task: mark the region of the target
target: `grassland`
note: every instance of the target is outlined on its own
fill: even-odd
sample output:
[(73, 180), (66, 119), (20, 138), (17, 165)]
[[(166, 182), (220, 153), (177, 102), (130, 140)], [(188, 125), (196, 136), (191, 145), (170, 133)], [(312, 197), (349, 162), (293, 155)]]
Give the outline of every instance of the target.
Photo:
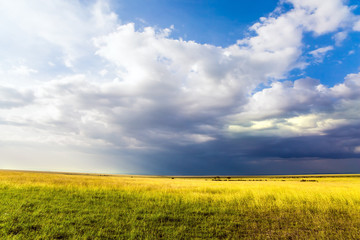
[(360, 239), (360, 175), (306, 176), (293, 176), (210, 178), (152, 177), (132, 176), (78, 175), (51, 173), (0, 171), (0, 239)]

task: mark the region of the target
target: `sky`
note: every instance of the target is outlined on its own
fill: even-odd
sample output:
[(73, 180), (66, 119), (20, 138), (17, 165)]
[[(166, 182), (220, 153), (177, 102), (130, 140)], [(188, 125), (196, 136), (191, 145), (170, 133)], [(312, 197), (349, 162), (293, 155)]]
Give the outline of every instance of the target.
[(257, 0), (251, 1), (209, 0), (134, 0), (130, 1), (114, 0), (16, 0), (12, 1), (0, 0), (0, 169), (163, 175), (233, 175), (331, 173), (360, 173), (360, 6), (358, 0)]

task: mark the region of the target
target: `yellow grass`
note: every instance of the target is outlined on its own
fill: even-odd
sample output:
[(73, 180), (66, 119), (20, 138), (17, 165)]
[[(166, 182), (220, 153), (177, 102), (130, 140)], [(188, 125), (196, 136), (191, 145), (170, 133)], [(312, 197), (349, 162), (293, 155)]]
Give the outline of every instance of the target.
[[(60, 232), (60, 238), (71, 239), (83, 238), (88, 239), (130, 238), (137, 239), (187, 239), (191, 238), (240, 239), (360, 239), (360, 175), (313, 176), (261, 177), (242, 177), (220, 178), (221, 181), (213, 181), (214, 178), (195, 178), (167, 177), (76, 175), (47, 173), (0, 171), (0, 199), (4, 202), (12, 199), (16, 202), (3, 204), (0, 222), (0, 237), (12, 238), (28, 236), (50, 239)], [(13, 218), (22, 218), (27, 221), (34, 221), (33, 214), (37, 215), (35, 231), (28, 227), (15, 228), (23, 225), (23, 222), (14, 223)], [(71, 218), (64, 217), (53, 221), (45, 220), (55, 215), (47, 209), (56, 209), (56, 214), (62, 214), (71, 208)], [(94, 219), (93, 226), (86, 226), (86, 213), (89, 219)], [(33, 203), (31, 211), (21, 207)], [(13, 206), (23, 210), (16, 212), (12, 211)], [(6, 224), (5, 220), (12, 221), (12, 225)], [(55, 224), (65, 227), (58, 229)], [(103, 219), (100, 224), (97, 219)]]

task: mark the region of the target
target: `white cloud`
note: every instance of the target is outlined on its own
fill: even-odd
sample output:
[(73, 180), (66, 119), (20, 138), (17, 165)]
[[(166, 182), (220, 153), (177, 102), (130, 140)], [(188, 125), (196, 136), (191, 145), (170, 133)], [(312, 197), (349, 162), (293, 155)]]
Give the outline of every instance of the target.
[(251, 121), (251, 125), (247, 127), (240, 125), (229, 125), (227, 129), (231, 132), (244, 133), (251, 135), (256, 135), (260, 136), (267, 135), (283, 137), (299, 136), (316, 135), (324, 135), (326, 131), (343, 126), (344, 126), (350, 122), (345, 119), (334, 119), (331, 115), (325, 114), (302, 114), (304, 115), (295, 116), (287, 118), (275, 118), (267, 120), (257, 121)]
[(345, 27), (348, 25), (350, 25), (353, 20), (353, 15), (351, 12), (351, 8), (345, 5), (342, 0), (332, 0), (328, 1), (318, 0), (287, 0), (294, 5), (294, 9), (290, 15), (293, 17), (294, 21), (300, 21), (299, 24), (304, 27), (308, 31), (313, 32), (318, 35), (324, 34), (335, 31), (341, 27)]
[(359, 20), (354, 24), (353, 29), (355, 31), (360, 31), (360, 20)]
[(31, 62), (37, 68), (44, 68), (45, 63), (49, 61), (55, 61), (64, 64), (68, 67), (75, 67), (74, 62), (81, 58), (88, 57), (93, 52), (93, 48), (91, 40), (93, 37), (101, 35), (113, 30), (118, 21), (116, 15), (110, 11), (107, 1), (97, 1), (94, 5), (85, 7), (78, 1), (67, 1), (55, 0), (50, 2), (45, 0), (34, 1), (19, 0), (15, 1), (0, 1), (0, 43), (6, 46), (0, 58), (1, 62), (10, 62), (14, 63), (21, 59)]
[(358, 74), (348, 74), (345, 78), (345, 79), (344, 83), (341, 83), (336, 85), (331, 89), (333, 94), (334, 95), (341, 98), (350, 99), (357, 98), (359, 97), (360, 83), (360, 73), (356, 73)]
[(246, 114), (246, 118), (259, 119), (278, 115), (290, 111), (301, 111), (304, 109), (308, 109), (310, 104), (317, 103), (316, 105), (321, 105), (326, 103), (326, 97), (328, 89), (321, 85), (318, 80), (307, 78), (305, 79), (301, 79), (294, 82), (276, 82), (272, 84), (270, 88), (267, 88), (254, 94), (243, 108), (239, 116), (240, 120)]
[(227, 129), (231, 132), (241, 132), (259, 135), (275, 135), (280, 136), (303, 135), (318, 135), (325, 134), (326, 131), (344, 126), (358, 123), (356, 115), (360, 114), (360, 95), (358, 94), (360, 90), (360, 74), (349, 74), (345, 79), (344, 83), (337, 84), (333, 87), (329, 88), (322, 85), (317, 80), (309, 79), (301, 79), (294, 82), (279, 82), (272, 84), (272, 86), (256, 93), (251, 97), (247, 105), (244, 106), (242, 112), (229, 118), (231, 123)]
[(9, 69), (8, 73), (12, 75), (12, 74), (15, 75), (23, 75), (27, 76), (34, 73), (37, 73), (38, 71), (34, 69), (30, 68), (29, 67), (24, 65), (19, 65), (21, 66), (14, 66), (10, 69)]
[(348, 34), (347, 32), (339, 32), (334, 35), (335, 44), (336, 46), (340, 46), (342, 43), (346, 38)]
[(314, 50), (308, 53), (311, 54), (314, 58), (315, 62), (319, 63), (323, 62), (324, 59), (327, 53), (328, 52), (334, 49), (334, 47), (332, 46), (328, 46), (320, 48)]

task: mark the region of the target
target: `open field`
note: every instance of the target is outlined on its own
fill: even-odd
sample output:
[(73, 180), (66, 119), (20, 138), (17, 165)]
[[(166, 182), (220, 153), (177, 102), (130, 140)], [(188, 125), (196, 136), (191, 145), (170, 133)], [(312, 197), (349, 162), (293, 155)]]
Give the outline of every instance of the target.
[(210, 177), (186, 178), (102, 175), (91, 175), (5, 171), (0, 171), (0, 239), (214, 239), (360, 239), (360, 175), (277, 176), (267, 177), (224, 177), (218, 178)]

